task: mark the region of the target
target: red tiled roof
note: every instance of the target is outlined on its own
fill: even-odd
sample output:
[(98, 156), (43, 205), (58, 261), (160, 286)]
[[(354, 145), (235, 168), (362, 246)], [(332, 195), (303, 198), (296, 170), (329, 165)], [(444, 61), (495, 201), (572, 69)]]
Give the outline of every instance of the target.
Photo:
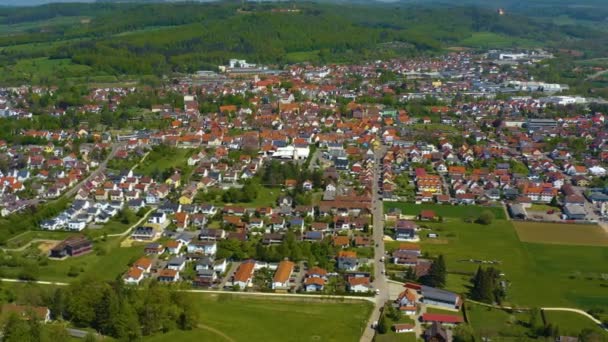
[(278, 266), (273, 279), (274, 282), (284, 283), (287, 282), (292, 272), (294, 267), (294, 263), (290, 261), (281, 261)]
[(443, 314), (436, 314), (426, 313), (422, 315), (422, 320), (426, 322), (452, 323), (460, 323), (464, 322), (463, 317), (455, 315)]

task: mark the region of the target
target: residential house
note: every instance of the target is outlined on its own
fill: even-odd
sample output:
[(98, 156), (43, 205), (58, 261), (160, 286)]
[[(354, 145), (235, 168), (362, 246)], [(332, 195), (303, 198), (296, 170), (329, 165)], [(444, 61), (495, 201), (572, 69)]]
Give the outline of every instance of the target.
[(293, 273), (294, 268), (295, 264), (290, 261), (285, 260), (280, 262), (274, 275), (272, 284), (271, 286), (273, 290), (285, 290), (289, 289), (290, 285), (290, 278)]
[(347, 281), (347, 285), (348, 291), (358, 293), (364, 293), (369, 292), (373, 289), (371, 283), (370, 278), (368, 277), (356, 277), (352, 276), (354, 277), (349, 277)]

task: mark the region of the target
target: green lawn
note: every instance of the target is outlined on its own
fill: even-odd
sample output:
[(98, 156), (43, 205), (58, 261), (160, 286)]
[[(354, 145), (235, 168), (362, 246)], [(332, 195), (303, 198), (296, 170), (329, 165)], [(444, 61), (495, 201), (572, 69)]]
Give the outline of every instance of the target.
[(599, 225), (593, 224), (574, 224), (538, 222), (528, 222), (518, 221), (513, 223), (521, 241), (538, 243), (567, 245), (596, 246), (601, 246), (608, 247), (608, 234)]
[(226, 335), (228, 339), (216, 333), (201, 328), (187, 332), (180, 332), (176, 331), (165, 335), (158, 335), (144, 339), (145, 342), (186, 341), (330, 341), (354, 341), (358, 340), (366, 324), (372, 308), (371, 303), (363, 302), (350, 303), (314, 301), (296, 298), (283, 300), (277, 300), (259, 297), (240, 297), (228, 294), (215, 295), (197, 294), (192, 297), (199, 305), (202, 325), (212, 328)]
[(176, 341), (185, 342), (197, 342), (201, 341), (210, 342), (229, 342), (226, 338), (211, 331), (200, 328), (189, 331), (175, 330), (165, 334), (158, 334), (142, 339), (143, 342), (172, 342)]
[(376, 335), (375, 341), (380, 342), (398, 342), (396, 341), (403, 342), (414, 342), (418, 341), (416, 338), (415, 333), (411, 332), (412, 333), (396, 333), (392, 330), (382, 335)]
[[(231, 205), (240, 206), (249, 208), (268, 207), (272, 207), (276, 206), (278, 198), (283, 194), (286, 194), (279, 188), (271, 188), (263, 186), (259, 186), (258, 191), (257, 198), (253, 201), (249, 202), (233, 203), (228, 204)], [(215, 205), (220, 206), (228, 205), (219, 198), (210, 202)], [(207, 203), (209, 201), (202, 201)]]
[(168, 151), (159, 151), (155, 150), (151, 151), (144, 161), (138, 165), (134, 172), (146, 175), (151, 175), (157, 172), (161, 173), (171, 168), (175, 168), (182, 169), (187, 167), (187, 159), (196, 151), (192, 149), (188, 149), (168, 148)]
[(601, 334), (606, 339), (608, 339), (608, 333), (600, 328), (600, 327), (588, 318), (578, 314), (569, 312), (544, 311), (544, 316), (547, 324), (550, 323), (557, 326), (561, 335), (574, 336), (578, 336), (583, 329), (591, 329)]
[[(39, 263), (36, 272), (38, 280), (64, 282), (68, 282), (80, 277), (89, 275), (97, 277), (102, 280), (112, 280), (127, 270), (129, 264), (143, 254), (143, 246), (136, 246), (125, 248), (119, 246), (121, 238), (110, 238), (106, 241), (100, 241), (96, 242), (94, 251), (85, 255), (61, 260), (54, 260), (50, 259)], [(15, 267), (1, 266), (0, 271), (5, 277), (12, 278), (18, 278), (23, 268)], [(67, 275), (72, 270), (78, 270), (78, 275), (72, 277)], [(31, 255), (30, 251), (38, 247), (34, 246), (26, 250), (27, 255)]]
[(400, 202), (384, 202), (384, 209), (386, 213), (393, 208), (401, 208), (404, 215), (418, 215), (423, 210), (433, 210), (439, 216), (445, 217), (464, 218), (471, 216), (472, 217), (477, 217), (482, 211), (487, 210), (491, 211), (494, 215), (496, 219), (506, 219), (503, 207), (485, 207), (472, 205), (464, 206), (443, 205), (437, 204), (419, 204)]
[(527, 313), (512, 313), (502, 310), (485, 307), (467, 302), (466, 309), (468, 322), (474, 330), (476, 335), (479, 336), (495, 338), (500, 336), (503, 339), (509, 339), (516, 340), (527, 337), (531, 332), (526, 325), (529, 319)]
[(428, 239), (423, 235), (420, 243), (423, 251), (433, 256), (440, 254), (445, 255), (448, 272), (453, 273), (448, 279), (447, 288), (460, 293), (466, 290), (466, 274), (472, 275), (480, 265), (469, 260), (499, 261), (495, 266), (505, 274), (504, 280), (509, 282), (506, 301), (519, 306), (565, 306), (585, 309), (600, 308), (608, 309), (608, 299), (605, 286), (608, 282), (602, 279), (602, 274), (606, 273), (606, 264), (608, 260), (608, 249), (601, 247), (552, 245), (520, 242), (510, 221), (497, 220), (488, 226), (466, 223), (458, 219), (449, 219), (442, 223), (431, 223), (427, 225), (440, 234), (440, 239)]

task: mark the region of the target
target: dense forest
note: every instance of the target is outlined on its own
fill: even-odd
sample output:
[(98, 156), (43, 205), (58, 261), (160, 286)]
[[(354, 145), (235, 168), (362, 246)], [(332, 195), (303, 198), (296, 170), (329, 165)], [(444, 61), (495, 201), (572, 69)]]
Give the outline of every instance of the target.
[(183, 3), (128, 4), (106, 3), (84, 4), (57, 4), (20, 8), (0, 8), (0, 64), (7, 78), (26, 80), (29, 75), (12, 71), (13, 66), (25, 60), (43, 57), (85, 67), (89, 75), (163, 75), (174, 72), (189, 72), (201, 69), (213, 69), (234, 57), (246, 58), (254, 62), (278, 65), (292, 61), (293, 54), (306, 54), (304, 59), (314, 62), (347, 62), (365, 59), (438, 52), (447, 47), (465, 44), (474, 47), (486, 47), (491, 44), (476, 41), (476, 34), (487, 33), (510, 45), (580, 46), (592, 51), (604, 49), (597, 42), (606, 39), (603, 32), (577, 25), (560, 25), (518, 14), (498, 15), (494, 9), (480, 7), (411, 5), (401, 4), (382, 5), (298, 3), (299, 13), (279, 13), (271, 10), (280, 4), (249, 5), (245, 9), (235, 2)]

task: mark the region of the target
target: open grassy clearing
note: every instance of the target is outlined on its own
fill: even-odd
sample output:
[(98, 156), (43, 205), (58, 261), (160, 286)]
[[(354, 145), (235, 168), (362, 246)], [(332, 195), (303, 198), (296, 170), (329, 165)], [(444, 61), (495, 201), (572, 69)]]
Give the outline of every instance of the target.
[(423, 210), (433, 210), (438, 216), (455, 218), (478, 217), (481, 212), (485, 210), (491, 211), (494, 215), (496, 219), (505, 219), (505, 213), (503, 207), (485, 207), (472, 205), (464, 206), (443, 205), (435, 204), (419, 204), (400, 202), (384, 202), (384, 211), (387, 212), (393, 208), (399, 208), (402, 210), (402, 214), (416, 216)]
[[(129, 264), (143, 254), (143, 245), (138, 245), (127, 248), (120, 248), (120, 242), (121, 238), (108, 238), (107, 241), (99, 241), (94, 244), (94, 251), (85, 255), (58, 260), (42, 258), (37, 263), (35, 274), (39, 280), (49, 281), (68, 282), (82, 276), (93, 276), (103, 280), (112, 280), (127, 270)], [(0, 266), (0, 272), (4, 277), (13, 278), (18, 278), (23, 270), (23, 267), (18, 267)], [(34, 255), (42, 255), (37, 246), (32, 246), (21, 252), (28, 260)]]
[(596, 324), (588, 318), (573, 312), (557, 311), (545, 311), (543, 312), (546, 324), (550, 324), (557, 325), (561, 335), (574, 336), (578, 336), (583, 329), (590, 329), (600, 334), (604, 339), (608, 339), (608, 333), (602, 329)]
[(490, 308), (470, 303), (466, 303), (467, 318), (469, 323), (478, 337), (500, 338), (500, 340), (507, 340), (516, 341), (527, 337), (531, 332), (527, 325), (529, 318), (528, 314), (524, 312), (522, 313), (508, 312), (504, 310)]
[(512, 222), (515, 228), (520, 240), (524, 242), (529, 242), (551, 244), (594, 246), (608, 246), (608, 234), (599, 225), (575, 224), (547, 223), (532, 222)]
[(211, 201), (215, 205), (221, 206), (228, 205), (233, 205), (251, 208), (267, 207), (276, 205), (278, 199), (283, 193), (280, 188), (271, 188), (263, 186), (260, 186), (257, 195), (256, 199), (250, 202), (234, 203), (225, 203), (220, 200)]
[(79, 77), (88, 75), (90, 72), (90, 67), (83, 65), (74, 64), (68, 59), (59, 59), (36, 58), (21, 60), (14, 65), (9, 67), (4, 71), (7, 78), (14, 77), (25, 77), (29, 78), (34, 82), (38, 82), (60, 76), (63, 77)]
[(151, 175), (158, 172), (162, 173), (169, 169), (173, 168), (182, 169), (186, 167), (189, 156), (193, 154), (196, 151), (192, 149), (179, 149), (175, 148), (168, 151), (158, 151), (154, 150), (150, 152), (146, 159), (141, 163), (138, 166), (135, 170), (136, 173), (147, 175)]
[(562, 306), (586, 309), (597, 308), (608, 308), (608, 297), (605, 293), (608, 280), (604, 280), (607, 270), (605, 266), (608, 259), (608, 250), (604, 247), (582, 246), (571, 246), (525, 243), (519, 240), (511, 222), (497, 219), (490, 225), (469, 224), (456, 219), (449, 219), (442, 223), (430, 223), (426, 224), (447, 243), (437, 244), (434, 239), (428, 239), (423, 233), (421, 242), (422, 250), (432, 256), (442, 254), (446, 257), (447, 269), (451, 274), (446, 287), (460, 293), (467, 290), (466, 274), (472, 275), (480, 265), (491, 266), (469, 261), (474, 260), (495, 261), (499, 263), (492, 265), (506, 274), (504, 279), (509, 282), (506, 303), (521, 306)]
[(143, 340), (147, 342), (186, 341), (354, 341), (359, 339), (372, 307), (371, 303), (363, 302), (346, 303), (331, 301), (323, 301), (293, 298), (292, 299), (278, 300), (259, 297), (240, 297), (228, 294), (215, 295), (201, 294), (193, 294), (191, 298), (199, 304), (201, 325), (214, 329), (222, 333), (222, 335), (201, 328), (191, 331), (176, 331), (163, 335), (157, 335)]
[(396, 333), (392, 330), (383, 335), (376, 335), (375, 340), (375, 341), (380, 342), (391, 342), (395, 341), (406, 342), (414, 342), (419, 340), (416, 337), (414, 332), (406, 333)]
[(58, 26), (66, 26), (80, 24), (82, 19), (83, 20), (87, 19), (87, 17), (81, 16), (60, 16), (49, 19), (36, 21), (31, 21), (15, 24), (4, 24), (0, 25), (0, 35), (9, 35), (28, 31), (41, 30)]
[(540, 43), (530, 40), (517, 38), (495, 33), (489, 32), (474, 32), (471, 36), (460, 41), (459, 44), (464, 46), (482, 48), (502, 48), (516, 46), (536, 46)]
[(314, 62), (318, 61), (319, 57), (319, 50), (312, 50), (314, 51), (309, 51), (293, 52), (287, 53), (286, 58), (290, 63)]

